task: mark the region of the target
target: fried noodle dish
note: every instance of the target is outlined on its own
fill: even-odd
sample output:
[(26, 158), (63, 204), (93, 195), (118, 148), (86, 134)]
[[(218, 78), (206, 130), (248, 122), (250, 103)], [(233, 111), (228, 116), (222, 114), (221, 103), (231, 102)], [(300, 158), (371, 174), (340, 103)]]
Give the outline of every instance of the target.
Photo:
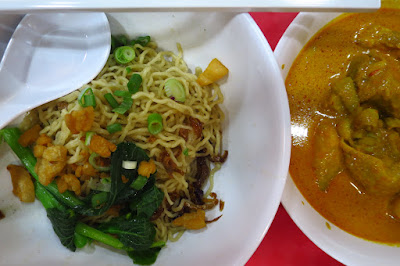
[(159, 51), (156, 44), (147, 36), (131, 40), (124, 36), (113, 36), (111, 54), (105, 66), (95, 79), (77, 91), (30, 111), (25, 117), (19, 128), (7, 128), (0, 131), (4, 138), (25, 166), (8, 165), (13, 183), (13, 191), (23, 202), (33, 202), (36, 196), (43, 204), (55, 231), (64, 246), (73, 251), (83, 247), (93, 239), (126, 251), (136, 264), (152, 264), (167, 241), (177, 241), (184, 231), (200, 229), (220, 217), (206, 218), (206, 211), (224, 204), (213, 190), (213, 176), (227, 158), (228, 152), (222, 149), (222, 125), (225, 116), (220, 107), (224, 100), (220, 87), (215, 82), (227, 74), (229, 70), (217, 59), (213, 59), (204, 72), (196, 68), (196, 74), (191, 73), (184, 60), (182, 50), (178, 43), (178, 54), (168, 51)]

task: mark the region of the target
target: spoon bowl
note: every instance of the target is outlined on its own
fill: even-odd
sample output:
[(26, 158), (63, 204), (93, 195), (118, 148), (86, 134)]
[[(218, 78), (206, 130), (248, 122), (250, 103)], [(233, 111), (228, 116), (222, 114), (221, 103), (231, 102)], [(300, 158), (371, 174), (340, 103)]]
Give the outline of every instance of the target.
[(0, 65), (0, 129), (15, 118), (25, 112), (38, 106), (65, 95), (77, 89), (94, 78), (101, 70), (105, 64), (110, 53), (111, 39), (110, 27), (105, 13), (49, 13), (47, 14), (28, 14), (21, 20), (9, 42)]

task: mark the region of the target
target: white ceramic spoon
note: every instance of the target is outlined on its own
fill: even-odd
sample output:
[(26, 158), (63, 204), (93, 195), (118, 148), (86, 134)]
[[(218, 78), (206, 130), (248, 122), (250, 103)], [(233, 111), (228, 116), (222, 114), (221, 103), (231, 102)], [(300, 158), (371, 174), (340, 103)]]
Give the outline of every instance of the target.
[(26, 15), (18, 25), (9, 42), (0, 65), (0, 129), (15, 118), (23, 113), (40, 105), (65, 95), (77, 89), (94, 78), (101, 70), (105, 64), (110, 53), (111, 36), (109, 24), (105, 13), (39, 13)]

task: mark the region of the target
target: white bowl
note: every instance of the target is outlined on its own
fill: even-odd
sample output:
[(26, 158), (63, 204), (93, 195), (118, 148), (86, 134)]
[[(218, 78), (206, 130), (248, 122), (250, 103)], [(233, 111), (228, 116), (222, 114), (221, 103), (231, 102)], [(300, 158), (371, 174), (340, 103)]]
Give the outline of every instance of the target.
[[(113, 33), (128, 33), (131, 37), (147, 34), (151, 35), (161, 49), (176, 51), (176, 42), (181, 43), (184, 50), (184, 57), (192, 71), (197, 65), (204, 69), (215, 56), (230, 69), (229, 77), (221, 85), (226, 100), (223, 107), (228, 117), (224, 129), (224, 146), (229, 152), (228, 159), (215, 178), (215, 192), (226, 202), (221, 219), (199, 232), (187, 232), (177, 243), (169, 243), (161, 252), (155, 265), (242, 265), (246, 263), (264, 237), (273, 219), (278, 207), (286, 179), (290, 154), (290, 120), (286, 93), (280, 71), (268, 44), (258, 27), (248, 14), (218, 13), (136, 13), (108, 14)], [(7, 164), (19, 161), (9, 151), (5, 144), (1, 144), (0, 151), (0, 209), (5, 212), (6, 218), (0, 221), (0, 265), (19, 264), (34, 264), (53, 265), (60, 262), (64, 265), (133, 265), (129, 257), (96, 245), (94, 251), (72, 253), (62, 246), (54, 233), (43, 209), (38, 201), (33, 204), (21, 204), (17, 198), (12, 195), (11, 181), (5, 168)], [(216, 210), (206, 215), (211, 218), (218, 214)]]
[[(307, 201), (300, 192), (289, 174), (282, 198), (282, 203), (289, 215), (306, 236), (325, 252), (337, 260), (347, 265), (398, 265), (400, 257), (399, 248), (387, 245), (379, 244), (359, 238), (342, 230), (331, 223), (318, 213)], [(340, 14), (338, 13), (300, 13), (289, 26), (276, 47), (274, 52), (279, 66), (285, 65), (281, 72), (284, 79), (285, 79), (295, 58), (303, 47), (316, 32)], [(331, 229), (327, 229), (326, 222), (330, 224)]]

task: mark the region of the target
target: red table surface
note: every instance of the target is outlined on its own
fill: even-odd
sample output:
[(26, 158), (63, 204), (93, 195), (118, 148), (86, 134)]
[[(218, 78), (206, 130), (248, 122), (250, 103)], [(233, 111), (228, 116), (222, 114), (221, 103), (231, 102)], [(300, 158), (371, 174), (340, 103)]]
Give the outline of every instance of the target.
[[(258, 248), (245, 266), (272, 265), (322, 265), (326, 266), (335, 265), (343, 265), (325, 253), (309, 240), (293, 222), (281, 204), (274, 220), (268, 232)], [(258, 25), (264, 34), (273, 50), (286, 29), (298, 13), (251, 13), (251, 15)]]

